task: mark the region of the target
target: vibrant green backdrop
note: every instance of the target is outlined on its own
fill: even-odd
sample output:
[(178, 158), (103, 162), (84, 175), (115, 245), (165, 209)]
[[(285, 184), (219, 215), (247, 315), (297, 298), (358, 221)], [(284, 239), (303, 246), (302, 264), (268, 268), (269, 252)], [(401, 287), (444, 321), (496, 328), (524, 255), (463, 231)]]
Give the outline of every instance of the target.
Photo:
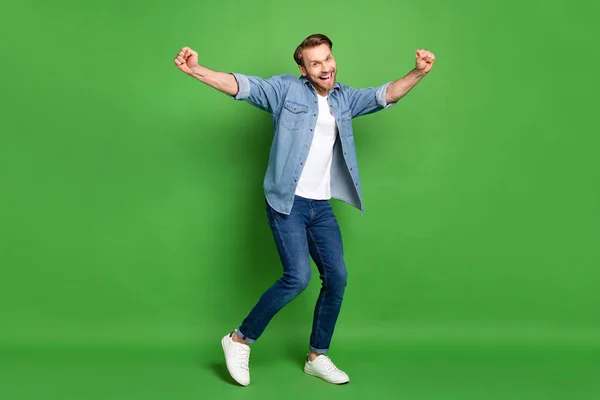
[[(532, 1), (326, 2), (239, 1), (191, 2), (167, 1), (44, 2), (26, 1), (2, 11), (2, 117), (0, 141), (0, 268), (0, 348), (3, 355), (1, 398), (150, 399), (307, 396), (308, 391), (322, 391), (326, 396), (432, 399), (593, 398), (599, 395), (600, 303), (600, 194), (596, 56), (598, 5), (565, 1)], [(366, 214), (334, 201), (343, 232), (350, 281), (330, 355), (352, 378), (350, 386), (334, 387), (301, 374), (319, 282), (316, 275), (310, 288), (276, 317), (252, 352), (252, 385), (245, 389), (232, 386), (224, 371), (219, 338), (238, 325), (260, 295), (279, 275), (281, 268), (264, 214), (262, 184), (272, 134), (269, 114), (235, 101), (178, 72), (172, 61), (181, 46), (193, 47), (206, 67), (263, 76), (298, 72), (291, 54), (301, 39), (318, 31), (332, 37), (340, 81), (356, 87), (376, 86), (404, 75), (414, 66), (414, 50), (425, 47), (437, 54), (434, 69), (396, 108), (355, 120), (355, 136), (365, 195)]]

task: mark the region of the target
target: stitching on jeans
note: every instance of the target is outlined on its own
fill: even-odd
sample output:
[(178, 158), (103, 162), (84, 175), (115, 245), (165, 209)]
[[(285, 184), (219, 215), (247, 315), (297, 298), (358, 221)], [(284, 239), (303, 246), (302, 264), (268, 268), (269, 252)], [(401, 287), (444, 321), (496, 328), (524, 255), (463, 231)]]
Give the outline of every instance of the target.
[(282, 246), (284, 255), (286, 262), (289, 258), (289, 254), (279, 228), (279, 226), (275, 217), (272, 213), (272, 211), (270, 211), (269, 216), (273, 223), (273, 228), (275, 229), (277, 236), (278, 236)]
[(324, 259), (323, 259), (321, 251), (310, 229), (311, 228), (307, 228), (307, 231), (310, 238), (314, 245), (317, 250), (317, 253), (319, 257), (319, 259), (323, 267), (324, 273), (325, 274), (326, 274), (325, 263)]
[[(324, 262), (320, 249), (310, 229), (311, 228), (307, 228), (307, 232), (309, 237), (317, 250), (317, 253), (321, 262), (323, 273), (323, 279), (325, 283), (327, 280), (327, 269)], [(316, 333), (317, 331), (317, 337), (314, 337), (316, 341), (318, 338), (318, 332), (320, 328), (322, 305), (324, 299), (327, 294), (326, 289), (323, 293), (323, 298), (317, 312), (317, 322), (315, 328)]]

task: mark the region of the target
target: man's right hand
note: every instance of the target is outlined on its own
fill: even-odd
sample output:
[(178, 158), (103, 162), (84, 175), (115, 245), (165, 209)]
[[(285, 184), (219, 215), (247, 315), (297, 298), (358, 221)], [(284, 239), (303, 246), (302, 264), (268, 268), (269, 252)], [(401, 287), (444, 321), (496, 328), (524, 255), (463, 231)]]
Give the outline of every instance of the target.
[(184, 47), (179, 52), (174, 60), (175, 65), (182, 71), (190, 76), (199, 65), (198, 62), (198, 54), (194, 51), (188, 47)]
[(214, 71), (198, 64), (198, 53), (187, 47), (183, 47), (177, 55), (174, 60), (175, 65), (182, 71), (193, 78), (197, 79), (205, 84), (231, 96), (235, 96), (239, 90), (237, 82), (233, 74)]

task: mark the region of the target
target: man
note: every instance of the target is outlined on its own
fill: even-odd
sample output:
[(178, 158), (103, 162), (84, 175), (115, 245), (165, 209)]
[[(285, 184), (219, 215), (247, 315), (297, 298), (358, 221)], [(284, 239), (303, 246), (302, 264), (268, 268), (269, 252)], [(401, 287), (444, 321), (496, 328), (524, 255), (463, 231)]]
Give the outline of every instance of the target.
[(337, 67), (332, 52), (332, 42), (326, 35), (317, 34), (307, 37), (297, 48), (294, 57), (302, 76), (287, 75), (273, 76), (267, 79), (239, 74), (213, 71), (198, 64), (198, 54), (186, 46), (176, 56), (174, 63), (183, 72), (237, 100), (243, 100), (274, 115), (274, 136), (264, 183), (267, 216), (283, 267), (283, 276), (264, 293), (240, 326), (221, 340), (229, 373), (240, 384), (246, 387), (250, 382), (249, 366), (250, 346), (259, 338), (274, 315), (307, 287), (311, 276), (310, 256), (319, 269), (322, 286), (315, 308), (309, 350), (303, 371), (331, 383), (340, 384), (350, 382), (347, 374), (337, 368), (327, 356), (335, 326), (341, 307), (347, 276), (340, 230), (329, 201), (333, 197), (364, 211), (361, 189), (353, 138), (352, 119), (390, 107), (411, 90), (432, 68), (436, 56), (422, 49), (416, 52), (416, 67), (402, 78), (375, 88), (356, 89), (336, 82)]

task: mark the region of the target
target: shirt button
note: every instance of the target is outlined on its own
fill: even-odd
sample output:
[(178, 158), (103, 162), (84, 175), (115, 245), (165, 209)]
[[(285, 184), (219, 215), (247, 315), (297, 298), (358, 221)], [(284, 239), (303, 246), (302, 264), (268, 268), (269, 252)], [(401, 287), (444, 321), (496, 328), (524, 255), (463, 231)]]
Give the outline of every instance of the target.
[(313, 114), (313, 116), (317, 116), (317, 114)]
[(300, 165), (303, 165), (305, 163), (301, 162)]
[(310, 129), (311, 133), (313, 130), (314, 129)]

